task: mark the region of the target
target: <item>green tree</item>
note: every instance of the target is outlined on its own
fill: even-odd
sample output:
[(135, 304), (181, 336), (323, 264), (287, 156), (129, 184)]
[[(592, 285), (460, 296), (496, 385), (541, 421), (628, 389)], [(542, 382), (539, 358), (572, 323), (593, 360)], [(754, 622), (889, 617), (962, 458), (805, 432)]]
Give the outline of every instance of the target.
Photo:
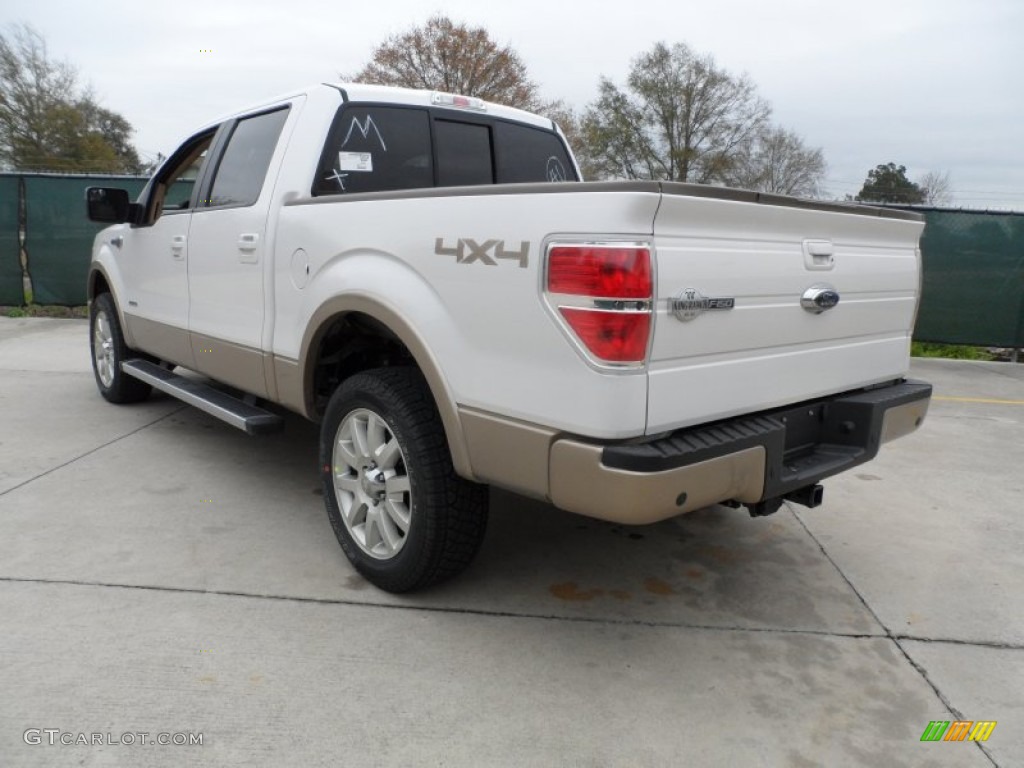
[(358, 82), (442, 91), (480, 98), (492, 102), (525, 109), (534, 109), (541, 104), (536, 84), (529, 79), (526, 66), (518, 54), (508, 45), (502, 46), (493, 41), (485, 28), (456, 23), (446, 16), (438, 15), (429, 19), (424, 25), (389, 37), (374, 50), (370, 61), (356, 74), (341, 77)]
[(139, 172), (142, 164), (130, 140), (132, 127), (124, 117), (100, 106), (87, 88), (79, 85), (77, 72), (68, 62), (51, 60), (45, 41), (38, 31), (27, 25), (16, 25), (6, 34), (0, 34), (0, 165), (18, 169), (76, 171)]
[(625, 88), (618, 87), (609, 78), (601, 77), (598, 99), (587, 108), (583, 121), (585, 151), (602, 177), (658, 179), (705, 183), (724, 182), (742, 155), (761, 132), (767, 128), (771, 110), (747, 76), (735, 76), (718, 66), (711, 55), (699, 55), (684, 44), (657, 43), (651, 50), (634, 59)]
[(917, 184), (911, 181), (906, 175), (906, 167), (891, 162), (887, 164), (881, 164), (869, 171), (862, 188), (855, 199), (864, 202), (894, 203), (903, 204), (919, 204), (925, 201), (925, 191)]

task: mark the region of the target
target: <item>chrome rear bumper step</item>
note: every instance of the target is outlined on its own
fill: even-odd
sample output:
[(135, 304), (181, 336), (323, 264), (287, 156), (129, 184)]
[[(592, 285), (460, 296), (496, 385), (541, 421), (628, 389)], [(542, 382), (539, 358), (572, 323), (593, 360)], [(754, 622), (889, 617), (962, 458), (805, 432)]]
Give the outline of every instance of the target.
[(178, 375), (154, 363), (140, 359), (132, 359), (122, 362), (121, 367), (123, 372), (152, 386), (227, 423), (252, 435), (268, 434), (283, 429), (284, 422), (281, 416), (245, 402), (207, 385)]

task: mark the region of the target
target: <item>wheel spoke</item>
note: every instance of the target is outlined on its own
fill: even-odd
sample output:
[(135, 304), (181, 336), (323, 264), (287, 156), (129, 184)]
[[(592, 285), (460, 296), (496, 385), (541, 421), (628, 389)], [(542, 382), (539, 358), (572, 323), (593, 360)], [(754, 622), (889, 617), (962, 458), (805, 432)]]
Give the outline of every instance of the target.
[(335, 476), (335, 486), (340, 490), (353, 494), (357, 494), (360, 489), (360, 482), (357, 476), (348, 475), (344, 476)]
[(359, 460), (355, 454), (351, 441), (344, 436), (341, 436), (338, 441), (335, 453), (336, 459), (340, 458), (346, 466), (358, 471), (360, 464)]
[(346, 514), (343, 508), (343, 512), (350, 529), (353, 529), (360, 524), (365, 522), (369, 515), (369, 508), (365, 502), (359, 499), (358, 494), (353, 502), (350, 506)]
[(387, 478), (385, 486), (388, 496), (403, 494), (411, 491), (411, 487), (409, 479), (407, 475), (396, 475), (391, 477)]
[(391, 499), (387, 499), (384, 505), (387, 519), (394, 524), (403, 535), (408, 533), (410, 521), (410, 517), (408, 509), (403, 503), (395, 501)]
[(396, 524), (391, 517), (389, 512), (378, 511), (377, 522), (378, 529), (385, 544), (390, 552), (394, 552), (401, 540), (401, 535), (396, 528)]
[(392, 437), (390, 441), (380, 447), (376, 453), (374, 458), (378, 466), (383, 469), (392, 469), (396, 463), (401, 454), (401, 450), (396, 438)]
[(364, 528), (365, 546), (372, 551), (381, 541), (380, 520), (380, 514), (378, 509), (368, 507)]
[(366, 429), (367, 441), (366, 439), (367, 456), (373, 457), (377, 455), (386, 442), (386, 428), (384, 423), (376, 414), (371, 412), (367, 415)]
[(363, 459), (370, 458), (371, 455), (368, 448), (367, 439), (367, 423), (362, 418), (350, 417), (349, 421), (353, 445), (354, 450), (359, 459)]

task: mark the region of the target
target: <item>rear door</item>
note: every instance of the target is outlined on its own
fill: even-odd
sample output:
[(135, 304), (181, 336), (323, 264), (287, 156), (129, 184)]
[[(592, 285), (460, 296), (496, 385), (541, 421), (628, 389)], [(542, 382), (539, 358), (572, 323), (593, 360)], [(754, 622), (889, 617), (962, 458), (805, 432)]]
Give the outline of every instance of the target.
[(267, 243), (267, 225), (273, 182), (282, 152), (277, 152), (291, 109), (286, 105), (237, 119), (226, 131), (226, 145), (216, 151), (216, 168), (203, 186), (203, 198), (194, 213), (191, 226), (188, 277), (190, 294), (189, 325), (196, 370), (260, 396), (267, 394), (262, 350), (265, 306), (265, 263), (270, 253)]
[(666, 192), (654, 223), (657, 264), (657, 310), (650, 365), (648, 433), (652, 433), (787, 404), (899, 378), (908, 370), (909, 345), (918, 292), (919, 264), (918, 241), (923, 225), (913, 214), (826, 206), (757, 203), (752, 194), (724, 192), (718, 198)]

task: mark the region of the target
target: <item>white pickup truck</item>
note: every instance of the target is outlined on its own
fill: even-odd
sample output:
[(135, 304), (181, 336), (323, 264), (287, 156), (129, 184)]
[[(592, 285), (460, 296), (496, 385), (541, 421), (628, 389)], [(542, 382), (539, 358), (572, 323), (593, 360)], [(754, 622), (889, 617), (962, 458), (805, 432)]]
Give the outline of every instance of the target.
[(482, 543), (487, 514), (487, 483), (547, 501), (565, 510), (626, 524), (646, 524), (719, 503), (770, 515), (786, 499), (812, 507), (822, 502), (821, 480), (874, 458), (881, 444), (920, 426), (930, 401), (930, 385), (904, 380), (920, 286), (920, 218), (912, 213), (814, 202), (714, 187), (658, 182), (579, 183), (579, 171), (558, 127), (542, 117), (460, 96), (349, 84), (312, 86), (232, 115), (195, 131), (163, 164), (134, 203), (122, 189), (89, 188), (89, 218), (112, 224), (95, 238), (88, 284), (92, 357), (99, 391), (111, 403), (139, 401), (157, 387), (253, 434), (282, 427), (281, 407), (321, 423), (320, 460), (328, 516), (344, 551), (359, 572), (385, 591), (421, 588), (463, 570)]

